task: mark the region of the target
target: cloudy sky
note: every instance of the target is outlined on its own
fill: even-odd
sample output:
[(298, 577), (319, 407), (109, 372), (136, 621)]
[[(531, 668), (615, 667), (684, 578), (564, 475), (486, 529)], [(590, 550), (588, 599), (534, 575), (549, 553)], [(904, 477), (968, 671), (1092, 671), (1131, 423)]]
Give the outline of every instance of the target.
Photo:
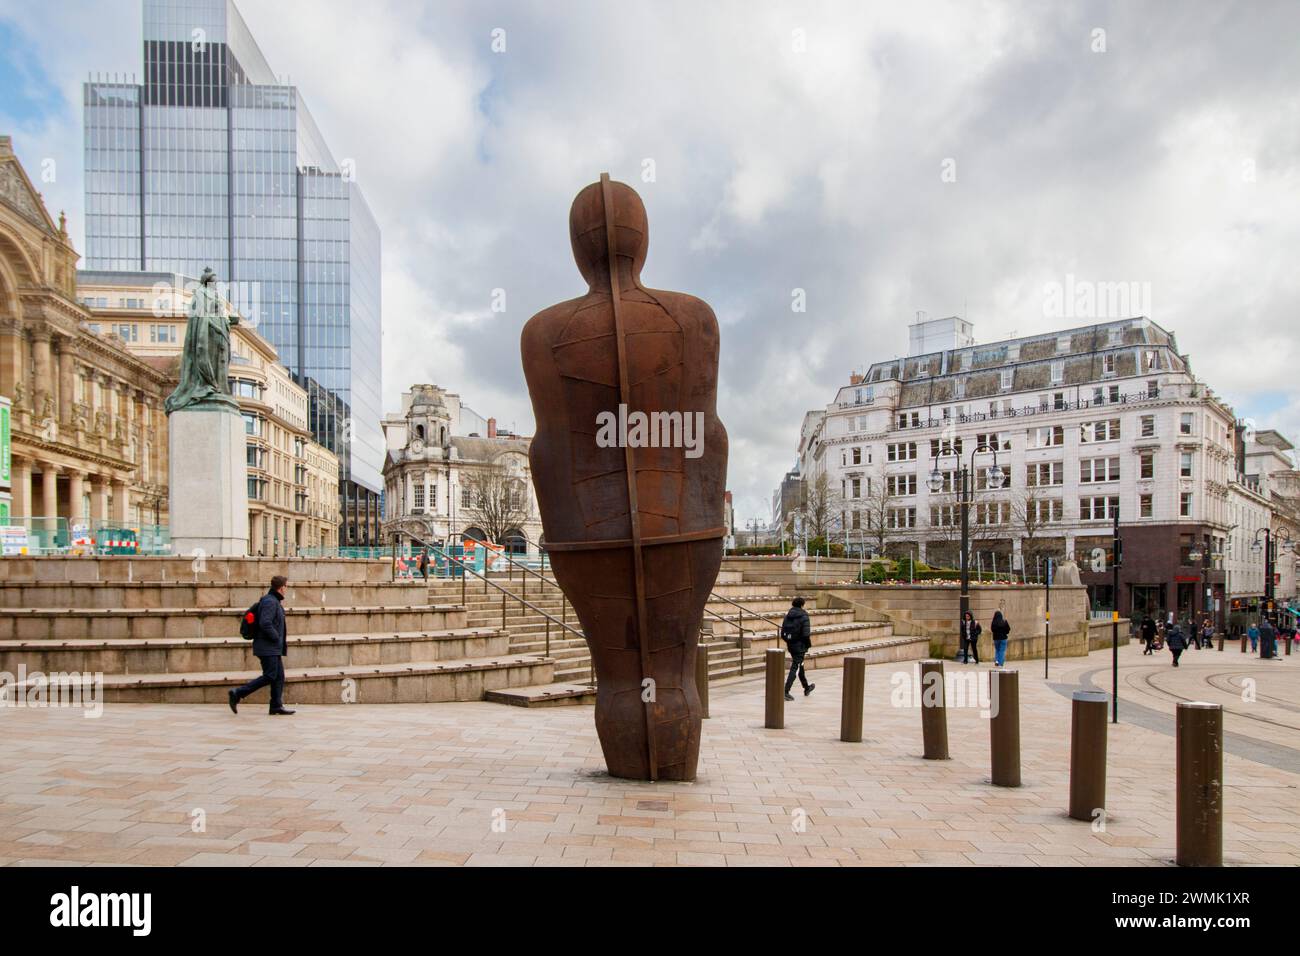
[[(730, 476), (739, 522), (769, 513), (771, 492), (793, 460), (803, 411), (826, 404), (852, 371), (905, 352), (915, 311), (971, 318), (980, 342), (1081, 324), (1047, 315), (1045, 288), (1064, 281), (1135, 282), (1150, 290), (1150, 316), (1174, 332), (1197, 373), (1247, 417), (1300, 439), (1300, 165), (1300, 6), (1292, 2), (941, 3), (421, 2), (414, 0), (236, 0), (274, 70), (299, 86), (337, 158), (350, 158), (384, 233), (384, 399), (390, 411), (411, 382), (432, 381), (458, 391), (475, 408), (527, 433), (533, 425), (517, 353), (520, 327), (537, 310), (585, 291), (567, 249), (567, 210), (574, 193), (605, 170), (641, 192), (652, 224), (646, 284), (693, 293), (711, 303), (723, 328), (719, 410), (731, 437)], [(140, 0), (0, 0), (0, 123), (31, 173), (53, 158), (55, 178), (41, 186), (52, 210), (66, 209), (77, 247), (83, 247), (81, 84), (91, 72), (140, 73)], [(492, 312), (493, 289), (505, 289), (505, 312)], [(805, 290), (806, 312), (791, 311), (794, 289)]]

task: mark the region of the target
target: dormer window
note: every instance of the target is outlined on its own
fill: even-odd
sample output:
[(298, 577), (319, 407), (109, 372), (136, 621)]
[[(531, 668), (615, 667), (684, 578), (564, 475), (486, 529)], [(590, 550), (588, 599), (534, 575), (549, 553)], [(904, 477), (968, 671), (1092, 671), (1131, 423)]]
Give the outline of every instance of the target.
[(1064, 376), (1064, 370), (1065, 364), (1063, 360), (1059, 360), (1051, 362), (1050, 377), (1051, 383), (1056, 384), (1063, 382)]
[(1056, 349), (1057, 353), (1069, 353), (1071, 346), (1071, 340), (1069, 336), (1059, 336), (1056, 341)]

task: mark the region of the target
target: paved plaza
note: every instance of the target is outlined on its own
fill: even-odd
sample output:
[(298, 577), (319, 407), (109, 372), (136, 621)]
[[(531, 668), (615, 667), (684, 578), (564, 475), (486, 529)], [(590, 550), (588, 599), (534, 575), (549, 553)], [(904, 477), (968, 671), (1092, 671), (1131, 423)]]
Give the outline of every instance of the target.
[(1172, 865), (1175, 837), (1173, 711), (1177, 699), (1207, 699), (1226, 705), (1224, 861), (1231, 865), (1300, 863), (1300, 656), (1269, 663), (1242, 653), (1189, 650), (1176, 671), (1167, 652), (1144, 658), (1137, 644), (1122, 647), (1121, 717), (1109, 736), (1108, 818), (1103, 828), (1067, 819), (1070, 691), (1081, 685), (1109, 688), (1110, 651), (1054, 662), (1046, 683), (1041, 660), (1020, 663), (1024, 787), (1010, 791), (989, 785), (989, 726), (977, 706), (949, 709), (950, 761), (922, 760), (919, 710), (889, 705), (894, 676), (914, 665), (878, 665), (867, 669), (866, 739), (860, 744), (839, 743), (840, 670), (815, 671), (816, 693), (786, 705), (786, 730), (764, 730), (762, 681), (748, 680), (712, 687), (712, 718), (705, 722), (699, 777), (693, 785), (617, 781), (604, 774), (590, 707), (521, 708), (483, 703), (303, 707), (291, 718), (269, 719), (262, 701), (247, 701), (237, 718), (222, 706), (108, 704), (98, 720), (73, 710), (8, 709), (0, 713), (0, 864), (85, 864), (280, 866), (365, 865), (647, 865), (786, 866), (887, 865)]

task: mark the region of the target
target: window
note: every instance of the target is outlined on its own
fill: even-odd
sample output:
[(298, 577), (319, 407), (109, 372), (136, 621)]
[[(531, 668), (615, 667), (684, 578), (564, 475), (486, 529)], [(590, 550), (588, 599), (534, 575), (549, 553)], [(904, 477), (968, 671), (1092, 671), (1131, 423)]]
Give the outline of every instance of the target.
[(912, 412), (910, 413), (900, 413), (898, 419), (898, 428), (902, 429), (910, 427), (920, 427), (920, 416), (918, 412)]
[(1154, 399), (1159, 397), (1159, 384), (1157, 380), (1147, 380), (1147, 399)]
[(177, 328), (173, 325), (166, 325), (150, 324), (150, 342), (156, 344), (173, 343), (177, 343)]
[(1097, 521), (1112, 520), (1118, 514), (1119, 502), (1119, 496), (1096, 496), (1080, 498), (1080, 521)]
[(944, 506), (932, 506), (930, 512), (930, 527), (957, 527), (960, 522), (960, 507), (956, 505), (946, 505)]
[(413, 508), (423, 510), (425, 503), (425, 486), (422, 481), (416, 483), (413, 488)]
[(965, 379), (957, 379), (954, 383), (954, 398), (965, 398), (966, 384)]
[(114, 332), (124, 343), (135, 343), (138, 339), (138, 326), (134, 324), (120, 324), (114, 326)]
[(1095, 483), (1120, 480), (1120, 460), (1118, 456), (1108, 458), (1084, 459), (1080, 461), (1080, 483)]
[(1145, 371), (1159, 370), (1159, 354), (1157, 350), (1145, 350), (1143, 353), (1143, 367)]
[(917, 442), (905, 442), (903, 443), (893, 443), (887, 445), (887, 460), (891, 462), (898, 461), (906, 461), (915, 460), (917, 456)]
[(887, 513), (887, 527), (892, 529), (911, 528), (916, 527), (916, 508), (890, 508)]
[(1030, 487), (1059, 486), (1063, 484), (1063, 462), (1041, 462), (1027, 466), (1027, 477), (1026, 484)]
[(1116, 374), (1117, 362), (1117, 356), (1113, 353), (1109, 353), (1103, 356), (1103, 375), (1112, 376)]
[(861, 447), (854, 447), (851, 451), (851, 460), (853, 465), (860, 465), (862, 462), (862, 451)]
[(1066, 398), (1064, 392), (1055, 392), (1053, 395), (1053, 406), (1055, 410), (1065, 410), (1067, 406)]
[(1192, 493), (1188, 492), (1184, 492), (1180, 494), (1180, 516), (1189, 517), (1192, 515)]
[(1071, 344), (1071, 340), (1069, 336), (1058, 336), (1056, 340), (1056, 353), (1066, 353), (1070, 351)]
[(1141, 417), (1141, 429), (1140, 433), (1143, 438), (1155, 437), (1155, 416), (1151, 415), (1145, 415)]
[(261, 434), (259, 419), (253, 414), (244, 412), (243, 417), (245, 425), (245, 434), (257, 436)]
[(1139, 477), (1142, 479), (1154, 479), (1154, 453), (1150, 452), (1144, 452), (1140, 454), (1140, 472)]
[(461, 488), (461, 508), (467, 508), (472, 507), (471, 491), (469, 487), (462, 485)]
[[(976, 486), (978, 490), (983, 490), (988, 488), (988, 469), (984, 467), (980, 467), (976, 469)], [(1000, 465), (999, 469), (1002, 473), (1003, 479), (1002, 490), (1008, 489), (1012, 486), (1011, 465)]]
[(1064, 426), (1045, 426), (1034, 429), (1028, 433), (1030, 447), (1040, 448), (1060, 446), (1064, 444)]
[(1051, 361), (1050, 372), (1050, 380), (1052, 384), (1059, 384), (1063, 382), (1064, 378), (1064, 368), (1065, 364), (1063, 360)]
[(259, 455), (258, 446), (249, 443), (246, 447), (246, 463), (248, 467), (257, 468), (259, 465)]
[(1143, 494), (1139, 496), (1139, 516), (1143, 518), (1149, 518), (1153, 517), (1153, 496), (1150, 494)]
[(886, 483), (887, 492), (889, 496), (915, 495), (917, 490), (917, 477), (914, 473), (906, 475), (893, 475), (887, 476)]
[(1111, 419), (1092, 422), (1082, 423), (1080, 439), (1081, 443), (1091, 443), (1120, 440), (1120, 419)]
[(942, 456), (961, 455), (963, 450), (963, 442), (961, 438), (957, 438), (950, 441), (942, 441), (939, 439), (932, 439), (930, 445), (931, 452), (930, 453), (932, 458), (937, 458)]
[(861, 478), (853, 478), (850, 483), (851, 491), (851, 497), (856, 499), (861, 497)]
[(1002, 390), (1009, 390), (1013, 387), (1014, 370), (1010, 369), (1005, 369), (1001, 371), (1000, 386)]
[(974, 512), (975, 525), (994, 525), (1010, 523), (1011, 518), (1011, 502), (1003, 501), (977, 503)]
[(1187, 435), (1193, 434), (1194, 413), (1182, 413), (1180, 417), (1180, 434)]
[(1032, 499), (1027, 502), (1027, 513), (1030, 521), (1037, 524), (1043, 524), (1053, 522), (1059, 522), (1063, 520), (1063, 501), (1059, 499)]
[(991, 451), (995, 450), (1004, 451), (1011, 451), (1011, 445), (1010, 439), (1004, 436), (1000, 436), (999, 433), (995, 433), (976, 434), (976, 451)]
[(1193, 471), (1193, 453), (1185, 451), (1180, 454), (1180, 477), (1188, 478), (1192, 477)]

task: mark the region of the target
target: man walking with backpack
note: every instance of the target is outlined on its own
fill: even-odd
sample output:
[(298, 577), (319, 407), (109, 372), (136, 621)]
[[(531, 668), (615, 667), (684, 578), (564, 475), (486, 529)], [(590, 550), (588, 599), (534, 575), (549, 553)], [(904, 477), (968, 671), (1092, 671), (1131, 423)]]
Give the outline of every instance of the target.
[[(240, 701), (265, 685), (271, 687), (270, 715), (293, 715), (295, 711), (284, 708), (282, 696), (285, 679), (283, 659), (287, 652), (287, 633), (283, 600), (288, 578), (284, 576), (278, 574), (272, 578), (269, 591), (247, 614), (254, 615), (251, 624), (254, 655), (261, 661), (262, 675), (228, 693), (229, 706), (235, 714)], [(248, 638), (245, 628), (241, 627), (241, 634)]]
[(803, 688), (805, 697), (815, 689), (815, 684), (810, 684), (807, 680), (803, 665), (804, 656), (811, 647), (811, 623), (808, 613), (804, 610), (805, 598), (796, 596), (792, 602), (792, 606), (783, 620), (781, 632), (792, 658), (792, 664), (785, 685), (785, 700), (790, 701), (795, 700), (790, 691), (797, 676)]

